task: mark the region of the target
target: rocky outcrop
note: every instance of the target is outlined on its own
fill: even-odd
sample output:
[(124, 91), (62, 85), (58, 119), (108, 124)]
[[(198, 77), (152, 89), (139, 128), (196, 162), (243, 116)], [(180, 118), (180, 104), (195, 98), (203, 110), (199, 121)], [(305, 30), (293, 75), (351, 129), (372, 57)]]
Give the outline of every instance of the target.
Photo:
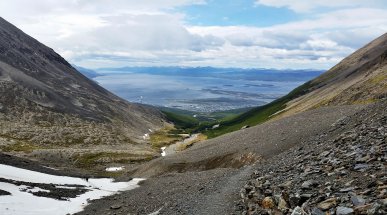
[(310, 214), (314, 215), (335, 214), (387, 214), (387, 108), (387, 99), (371, 106), (366, 110), (358, 113), (353, 116), (341, 119), (334, 123), (329, 131), (306, 142), (300, 143), (300, 145), (286, 152), (258, 164), (258, 169), (252, 174), (250, 179), (240, 191), (240, 200), (236, 206), (236, 214), (288, 214), (297, 215)]

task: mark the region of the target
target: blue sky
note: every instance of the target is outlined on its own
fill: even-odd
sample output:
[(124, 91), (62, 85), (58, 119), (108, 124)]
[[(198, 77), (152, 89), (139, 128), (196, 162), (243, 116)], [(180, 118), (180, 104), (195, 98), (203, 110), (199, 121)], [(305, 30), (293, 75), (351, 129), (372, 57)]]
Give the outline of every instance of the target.
[(135, 66), (200, 66), (256, 68), (328, 69), (353, 52), (373, 39), (387, 32), (387, 2), (383, 0), (338, 0), (332, 1), (318, 0), (143, 0), (15, 0), (0, 0), (1, 16), (45, 44), (51, 47), (73, 64), (89, 68)]
[(286, 8), (278, 8), (261, 5), (256, 5), (254, 0), (208, 0), (206, 4), (192, 5), (180, 8), (181, 10), (187, 17), (186, 22), (190, 25), (212, 26), (216, 25), (223, 26), (230, 26), (241, 25), (248, 26), (265, 27), (277, 24), (280, 24), (292, 21), (300, 20), (302, 16)]

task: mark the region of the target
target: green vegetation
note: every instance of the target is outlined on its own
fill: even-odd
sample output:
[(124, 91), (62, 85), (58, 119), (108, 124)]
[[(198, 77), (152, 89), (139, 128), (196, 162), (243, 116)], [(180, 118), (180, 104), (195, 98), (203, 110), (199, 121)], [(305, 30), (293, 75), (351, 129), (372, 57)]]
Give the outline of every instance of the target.
[[(285, 96), (265, 105), (251, 109), (241, 109), (210, 113), (204, 118), (196, 118), (192, 117), (193, 112), (171, 109), (163, 110), (169, 120), (175, 124), (177, 128), (187, 133), (202, 133), (208, 137), (206, 138), (212, 138), (231, 132), (238, 130), (245, 126), (254, 126), (268, 120), (276, 113), (282, 110), (286, 107), (286, 103), (306, 93), (315, 85), (311, 82), (307, 82), (295, 89)], [(219, 124), (218, 128), (213, 129), (213, 126)]]
[(206, 113), (202, 113), (203, 117), (206, 117), (207, 120), (203, 120), (208, 122), (213, 121), (222, 121), (234, 118), (235, 117), (252, 109), (254, 109), (251, 107), (245, 107), (247, 108), (243, 108), (228, 110), (221, 111)]
[(39, 149), (39, 147), (35, 145), (29, 143), (18, 141), (16, 143), (7, 145), (2, 147), (2, 151), (7, 152), (19, 152), (30, 153), (36, 149)]
[(164, 146), (170, 145), (178, 141), (180, 141), (184, 138), (176, 133), (175, 135), (176, 131), (173, 126), (168, 126), (166, 127), (150, 134), (150, 142), (152, 146), (153, 147), (158, 149)]
[(211, 129), (214, 124), (211, 124), (204, 127), (199, 128), (209, 138), (213, 138), (224, 134), (238, 130), (245, 126), (254, 126), (262, 123), (268, 120), (276, 113), (282, 110), (286, 107), (286, 103), (308, 92), (308, 90), (314, 85), (310, 82), (306, 82), (306, 83), (298, 87), (285, 96), (278, 99), (270, 103), (263, 106), (257, 107), (235, 117), (234, 118), (222, 121), (219, 123), (219, 127), (215, 129)]
[(168, 120), (174, 123), (176, 128), (178, 129), (182, 129), (191, 128), (196, 126), (199, 124), (199, 120), (193, 117), (193, 115), (188, 115), (187, 113), (175, 111), (176, 112), (171, 112), (170, 113), (171, 109), (168, 111), (163, 111), (163, 112), (166, 116)]
[(212, 112), (208, 112), (204, 113), (185, 110), (174, 108), (160, 107), (160, 109), (167, 117), (171, 121), (175, 123), (176, 127), (181, 128), (191, 128), (203, 123), (210, 122), (216, 122), (221, 120), (230, 119), (239, 115), (252, 109), (251, 107), (236, 109), (221, 111)]
[(369, 82), (371, 82), (371, 84), (378, 84), (383, 83), (381, 84), (385, 86), (386, 85), (385, 83), (387, 80), (387, 75), (382, 73), (383, 74), (380, 74), (370, 79)]

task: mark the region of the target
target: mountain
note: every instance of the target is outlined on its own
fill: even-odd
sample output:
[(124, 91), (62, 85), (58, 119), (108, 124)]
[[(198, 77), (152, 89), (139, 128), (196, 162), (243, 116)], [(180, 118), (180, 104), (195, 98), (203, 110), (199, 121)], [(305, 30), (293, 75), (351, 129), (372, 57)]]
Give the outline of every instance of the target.
[[(209, 133), (234, 131), (211, 139), (192, 144), (189, 148), (177, 153), (171, 152), (170, 147), (165, 148), (166, 156), (155, 159), (136, 168), (131, 176), (150, 178), (145, 185), (129, 193), (96, 201), (80, 214), (89, 214), (95, 211), (105, 211), (115, 204), (118, 198), (122, 198), (131, 207), (115, 210), (119, 213), (140, 213), (147, 214), (157, 211), (163, 214), (325, 214), (387, 214), (386, 196), (386, 173), (385, 169), (387, 140), (386, 56), (386, 34), (355, 53), (321, 76), (299, 87), (287, 95), (270, 104), (256, 109), (226, 122), (221, 122), (218, 129), (207, 128)], [(256, 126), (240, 128), (249, 123), (260, 123)], [(149, 199), (149, 193), (154, 197)]]
[(229, 120), (221, 122), (217, 129), (211, 129), (206, 132), (209, 137), (214, 137), (240, 129), (245, 125), (253, 126), (269, 120), (276, 119), (288, 116), (308, 110), (315, 109), (322, 106), (327, 106), (349, 104), (366, 104), (374, 102), (387, 97), (387, 33), (386, 33), (363, 47), (344, 59), (338, 64), (325, 73), (295, 89), (285, 96), (263, 106), (255, 108), (241, 115)]
[(74, 65), (72, 65), (75, 69), (90, 79), (92, 79), (101, 75), (101, 74), (98, 73), (93, 70), (78, 66)]
[[(154, 156), (156, 152), (147, 145), (131, 147), (135, 143), (144, 142), (143, 135), (151, 130), (159, 129), (164, 123), (164, 116), (155, 108), (142, 105), (129, 103), (106, 90), (80, 73), (65, 60), (51, 49), (26, 34), (0, 17), (0, 145), (4, 151), (41, 151), (53, 150), (57, 148), (79, 148), (81, 154), (88, 148), (96, 151), (104, 145), (111, 145), (129, 152), (133, 153), (140, 148), (147, 157)], [(70, 156), (66, 159), (77, 159)]]
[[(267, 105), (254, 109), (231, 120), (220, 122), (217, 129), (207, 128), (215, 136), (222, 132), (235, 131), (206, 141), (194, 142), (199, 135), (192, 135), (189, 142), (181, 141), (182, 151), (178, 151), (177, 145), (164, 148), (165, 156), (152, 159), (158, 151), (136, 138), (146, 139), (147, 133), (164, 125), (163, 115), (153, 108), (128, 103), (113, 95), (79, 73), (57, 54), (0, 18), (0, 147), (4, 152), (20, 154), (43, 161), (44, 166), (25, 159), (18, 159), (0, 152), (0, 163), (67, 176), (73, 169), (62, 168), (68, 163), (84, 167), (82, 174), (88, 187), (96, 180), (89, 180), (88, 168), (105, 172), (107, 166), (122, 170), (106, 175), (126, 182), (136, 177), (146, 180), (135, 189), (116, 193), (101, 199), (88, 199), (81, 214), (295, 214), (387, 214), (386, 190), (387, 106), (386, 89), (386, 34), (353, 54), (329, 71), (297, 88), (285, 96)], [(82, 193), (87, 187), (56, 186), (47, 184), (21, 182), (19, 178), (3, 174), (1, 181), (7, 185), (3, 189), (26, 184), (31, 194), (72, 201), (72, 193)], [(6, 200), (16, 196), (6, 190), (0, 190), (0, 194)], [(157, 137), (169, 141), (179, 135)], [(135, 165), (137, 161), (150, 161)], [(40, 190), (50, 189), (49, 194)]]
[(338, 64), (325, 73), (307, 83), (308, 86), (305, 90), (305, 94), (296, 98), (288, 102), (281, 116), (287, 116), (302, 111), (328, 105), (359, 104), (365, 104), (374, 102), (387, 97), (387, 32), (385, 34), (376, 39), (347, 57)]
[(292, 81), (300, 81), (309, 80), (318, 76), (322, 74), (324, 71), (316, 70), (298, 70), (284, 69), (280, 70), (276, 69), (254, 68), (247, 69), (243, 68), (229, 68), (207, 67), (124, 67), (120, 68), (100, 68), (96, 70), (102, 74), (117, 73), (129, 73), (127, 72), (167, 76), (198, 77), (208, 77), (229, 79), (236, 80), (243, 80), (272, 81), (285, 82)]

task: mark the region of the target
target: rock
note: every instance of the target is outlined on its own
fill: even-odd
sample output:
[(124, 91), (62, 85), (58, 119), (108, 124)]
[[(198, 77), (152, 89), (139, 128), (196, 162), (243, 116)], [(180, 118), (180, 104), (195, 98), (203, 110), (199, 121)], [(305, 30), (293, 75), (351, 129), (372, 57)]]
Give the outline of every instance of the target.
[(311, 194), (303, 194), (300, 196), (300, 200), (298, 204), (300, 204), (300, 205), (309, 200), (313, 195)]
[(356, 162), (361, 163), (368, 162), (366, 161), (370, 159), (370, 156), (368, 155), (363, 157), (357, 158), (355, 160)]
[(122, 208), (121, 207), (123, 206), (120, 204), (117, 204), (113, 205), (109, 208), (115, 210)]
[(270, 181), (268, 180), (266, 180), (264, 184), (263, 185), (263, 186), (268, 187), (271, 185)]
[(370, 182), (367, 186), (367, 188), (371, 188), (376, 186), (377, 184), (377, 182), (375, 181)]
[(267, 209), (271, 209), (275, 207), (275, 205), (274, 200), (270, 197), (265, 197), (262, 201), (262, 208)]
[[(382, 116), (359, 113), (361, 115), (353, 117), (347, 127), (320, 135), (304, 142), (300, 146), (290, 150), (263, 165), (258, 167), (257, 174), (250, 179), (250, 185), (257, 181), (260, 186), (254, 186), (258, 194), (249, 200), (246, 196), (242, 203), (247, 206), (244, 209), (246, 215), (268, 214), (319, 215), (387, 215), (387, 174), (385, 164), (387, 160), (386, 150), (387, 146), (386, 140), (387, 134), (387, 113), (384, 106)], [(265, 200), (265, 210), (262, 206), (262, 200), (266, 196), (271, 198)], [(248, 207), (250, 201), (255, 207)]]
[(279, 200), (278, 205), (278, 209), (283, 210), (285, 210), (289, 208), (289, 205), (288, 204), (283, 197), (280, 197)]
[(351, 196), (351, 201), (354, 206), (360, 206), (365, 205), (365, 201), (366, 203), (365, 199), (362, 198), (362, 197), (354, 195), (355, 196)]
[(327, 156), (332, 152), (329, 151), (325, 151), (323, 152), (319, 155), (321, 158), (325, 158)]
[(378, 187), (379, 190), (386, 189), (387, 189), (387, 185), (383, 185)]
[(303, 189), (311, 189), (312, 187), (316, 187), (318, 184), (318, 182), (314, 180), (310, 180), (303, 182), (301, 186)]
[(369, 165), (368, 164), (360, 163), (361, 164), (357, 164), (354, 166), (354, 170), (361, 171), (362, 172), (369, 168)]
[(11, 193), (7, 191), (1, 190), (0, 188), (0, 196), (7, 195), (11, 195)]
[(292, 184), (292, 181), (287, 181), (284, 183), (279, 185), (280, 188), (283, 189), (289, 188)]
[(346, 188), (340, 189), (340, 192), (347, 192), (351, 191), (355, 189), (355, 187), (350, 187)]
[(304, 215), (305, 213), (301, 207), (297, 206), (296, 209), (295, 207), (291, 215)]
[(251, 192), (254, 188), (254, 187), (247, 185), (246, 184), (244, 188), (245, 190), (246, 195), (247, 194)]
[(380, 213), (379, 212), (379, 208), (380, 210), (382, 206), (378, 203), (374, 203), (374, 205), (373, 203), (367, 211), (367, 214), (370, 215), (382, 214)]
[(337, 204), (336, 198), (332, 198), (328, 199), (322, 202), (318, 203), (317, 207), (322, 210), (324, 210), (324, 211), (329, 209), (333, 207)]
[(265, 196), (271, 196), (273, 192), (271, 189), (266, 189), (264, 192)]
[(366, 205), (364, 205), (355, 207), (354, 212), (355, 210), (355, 214), (367, 214), (367, 210), (369, 210), (372, 205), (370, 204)]
[(300, 198), (301, 199), (299, 195), (295, 195), (297, 196), (291, 196), (289, 199), (289, 201), (291, 208), (296, 208), (294, 207), (299, 206), (300, 202)]
[(354, 180), (350, 180), (352, 181), (349, 181), (344, 185), (348, 187), (354, 182)]
[(337, 206), (336, 213), (338, 215), (350, 215), (354, 213), (354, 210), (352, 208), (344, 207), (339, 206), (338, 208)]
[(319, 209), (317, 208), (313, 208), (311, 211), (311, 215), (325, 215), (325, 213)]

